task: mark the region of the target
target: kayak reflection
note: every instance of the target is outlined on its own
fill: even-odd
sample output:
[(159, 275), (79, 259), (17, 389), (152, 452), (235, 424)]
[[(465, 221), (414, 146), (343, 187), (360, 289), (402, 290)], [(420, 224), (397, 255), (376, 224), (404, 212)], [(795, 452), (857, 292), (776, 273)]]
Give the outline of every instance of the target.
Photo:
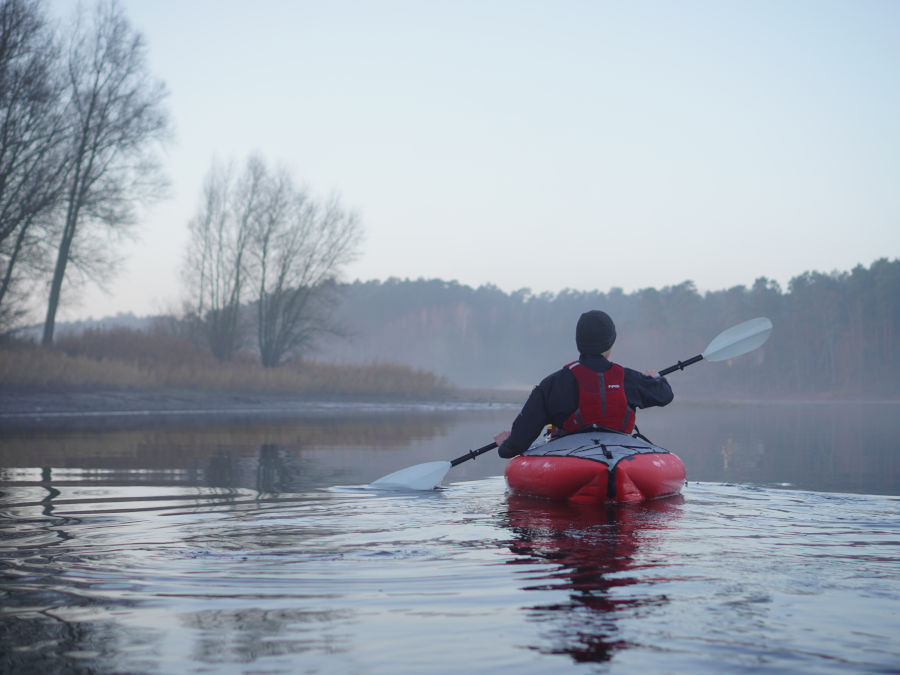
[(640, 581), (633, 572), (646, 565), (636, 558), (643, 547), (679, 517), (684, 499), (680, 496), (637, 504), (614, 504), (596, 505), (544, 500), (509, 494), (505, 524), (516, 537), (507, 545), (516, 556), (509, 564), (533, 566), (535, 562), (548, 562), (557, 566), (545, 575), (528, 577), (529, 583), (523, 590), (548, 591), (567, 591), (567, 601), (536, 605), (528, 608), (531, 620), (548, 625), (542, 632), (549, 644), (533, 646), (536, 650), (546, 654), (568, 654), (575, 662), (601, 662), (610, 660), (614, 653), (629, 646), (619, 627), (620, 620), (648, 605), (667, 602), (665, 595), (643, 592), (639, 595), (621, 591)]

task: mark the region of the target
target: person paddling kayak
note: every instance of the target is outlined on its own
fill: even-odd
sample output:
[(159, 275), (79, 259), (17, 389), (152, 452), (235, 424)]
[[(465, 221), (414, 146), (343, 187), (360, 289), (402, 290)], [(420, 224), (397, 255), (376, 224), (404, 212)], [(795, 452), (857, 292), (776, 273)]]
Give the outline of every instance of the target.
[(571, 363), (544, 378), (532, 391), (509, 431), (500, 432), (494, 436), (500, 457), (512, 458), (527, 450), (548, 424), (553, 425), (555, 433), (569, 433), (601, 427), (629, 433), (634, 430), (635, 409), (667, 405), (675, 398), (669, 383), (655, 371), (640, 372), (609, 361), (609, 355), (616, 338), (615, 323), (605, 311), (593, 310), (581, 314), (576, 327), (576, 343), (580, 360)]

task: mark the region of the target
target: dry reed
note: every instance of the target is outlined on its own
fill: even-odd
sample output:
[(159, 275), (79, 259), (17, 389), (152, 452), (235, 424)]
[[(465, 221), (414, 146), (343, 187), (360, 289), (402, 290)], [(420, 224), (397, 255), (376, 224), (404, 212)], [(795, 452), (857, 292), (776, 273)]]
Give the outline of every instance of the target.
[(446, 380), (432, 373), (390, 363), (354, 364), (333, 364), (308, 361), (294, 361), (278, 368), (264, 368), (246, 354), (229, 363), (219, 363), (207, 352), (183, 338), (124, 330), (88, 331), (80, 336), (61, 339), (52, 350), (24, 343), (0, 344), (0, 387), (9, 390), (35, 391), (134, 390), (179, 389), (214, 392), (377, 398), (444, 398), (453, 396), (454, 390)]

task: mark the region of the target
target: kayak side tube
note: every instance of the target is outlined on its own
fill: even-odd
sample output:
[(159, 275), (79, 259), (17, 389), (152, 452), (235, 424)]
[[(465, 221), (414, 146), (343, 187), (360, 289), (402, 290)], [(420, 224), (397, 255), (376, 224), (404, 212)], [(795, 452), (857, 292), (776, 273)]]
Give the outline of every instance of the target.
[(668, 451), (656, 452), (643, 452), (622, 456), (610, 463), (574, 456), (518, 456), (508, 462), (505, 472), (507, 484), (513, 493), (550, 499), (586, 503), (617, 502), (636, 502), (656, 499), (679, 494), (685, 483), (685, 469), (680, 457)]

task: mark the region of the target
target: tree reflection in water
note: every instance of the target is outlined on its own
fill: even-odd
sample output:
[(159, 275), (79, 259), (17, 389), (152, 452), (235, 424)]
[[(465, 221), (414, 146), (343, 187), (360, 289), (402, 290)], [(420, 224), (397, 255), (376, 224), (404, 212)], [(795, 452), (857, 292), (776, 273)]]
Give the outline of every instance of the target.
[(189, 613), (179, 617), (183, 625), (200, 636), (193, 648), (192, 659), (198, 663), (211, 664), (252, 663), (260, 659), (301, 654), (305, 652), (316, 651), (332, 654), (349, 651), (353, 644), (343, 624), (351, 622), (353, 613), (347, 610), (305, 610), (293, 608), (269, 609), (248, 607), (228, 610), (207, 610)]
[(619, 622), (625, 614), (667, 602), (664, 595), (635, 598), (615, 590), (637, 583), (635, 577), (626, 573), (642, 566), (635, 558), (652, 532), (666, 529), (680, 514), (681, 496), (635, 505), (593, 505), (547, 501), (510, 494), (505, 524), (516, 536), (508, 546), (517, 557), (508, 564), (532, 566), (536, 562), (548, 562), (558, 566), (548, 574), (536, 577), (523, 590), (562, 590), (570, 593), (567, 602), (538, 605), (529, 608), (530, 619), (547, 624), (546, 635), (549, 645), (532, 647), (544, 654), (568, 654), (575, 662), (602, 662), (610, 660), (614, 653), (630, 646), (620, 634)]

